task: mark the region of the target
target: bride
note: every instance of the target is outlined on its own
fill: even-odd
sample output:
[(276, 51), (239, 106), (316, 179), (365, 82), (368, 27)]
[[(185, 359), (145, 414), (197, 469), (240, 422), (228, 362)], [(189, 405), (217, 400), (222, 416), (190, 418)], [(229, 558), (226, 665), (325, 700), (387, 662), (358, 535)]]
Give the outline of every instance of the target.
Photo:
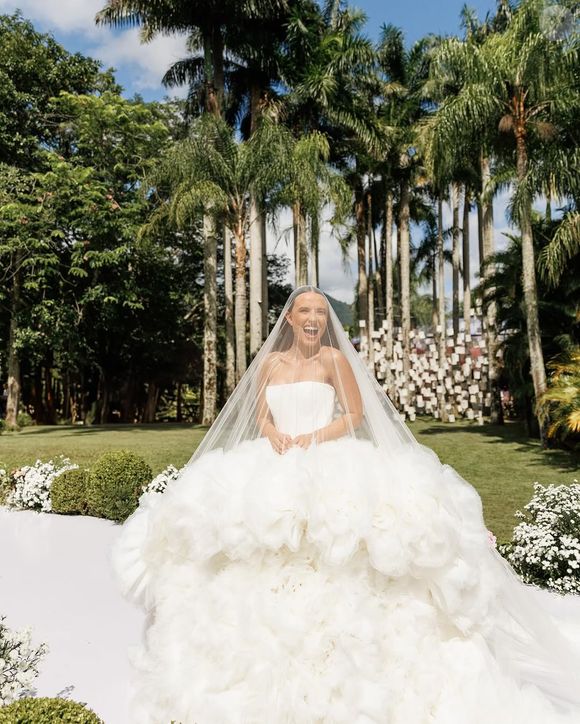
[(563, 596), (523, 584), (490, 543), (477, 492), (429, 449), (417, 443), (382, 390), (354, 350), (322, 291), (304, 286), (291, 294), (275, 327), (189, 463), (164, 493), (144, 493), (137, 510), (126, 520), (113, 550), (113, 563), (124, 594), (145, 607), (149, 618), (142, 645), (131, 653), (135, 676), (131, 715), (138, 724), (465, 724), (550, 724), (580, 722), (580, 597)]

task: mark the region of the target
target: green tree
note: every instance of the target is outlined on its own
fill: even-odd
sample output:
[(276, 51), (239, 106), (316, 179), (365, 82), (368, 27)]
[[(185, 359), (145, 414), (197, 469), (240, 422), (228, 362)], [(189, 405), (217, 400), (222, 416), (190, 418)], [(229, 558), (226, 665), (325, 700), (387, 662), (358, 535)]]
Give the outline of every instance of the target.
[(466, 134), (480, 133), (487, 138), (492, 133), (512, 138), (513, 144), (503, 149), (503, 155), (513, 159), (514, 183), (513, 209), (521, 234), (527, 335), (531, 362), (531, 372), (536, 400), (545, 392), (546, 380), (539, 322), (536, 266), (532, 230), (532, 203), (539, 189), (534, 188), (532, 171), (547, 140), (558, 131), (558, 123), (564, 107), (578, 107), (575, 75), (578, 59), (577, 38), (570, 43), (552, 39), (542, 26), (546, 5), (542, 0), (525, 0), (518, 7), (504, 32), (491, 35), (480, 45), (449, 40), (439, 49), (437, 62), (453, 70), (462, 81), (459, 93), (441, 106), (437, 115), (442, 140), (449, 143)]
[(410, 223), (414, 189), (425, 182), (425, 172), (419, 134), (420, 124), (427, 112), (422, 91), (429, 69), (429, 50), (433, 41), (430, 37), (417, 42), (409, 49), (405, 49), (402, 31), (391, 25), (382, 26), (377, 52), (381, 75), (383, 100), (380, 111), (390, 145), (389, 161), (392, 166), (386, 176), (390, 187), (395, 182), (398, 199), (397, 225), (398, 229), (398, 254), (401, 321), (403, 340), (403, 362), (405, 374), (408, 374), (410, 362), (411, 287), (410, 275), (411, 259)]
[(262, 123), (248, 141), (237, 141), (225, 121), (206, 114), (194, 124), (188, 137), (171, 149), (158, 176), (161, 183), (168, 183), (172, 191), (170, 204), (158, 210), (160, 215), (167, 215), (180, 227), (190, 224), (200, 212), (214, 216), (214, 222), (220, 218), (235, 240), (236, 273), (235, 288), (236, 374), (238, 380), (246, 369), (246, 320), (247, 316), (246, 271), (247, 254), (246, 241), (250, 211), (250, 198), (253, 193), (263, 199), (277, 186), (282, 184), (286, 178), (291, 148), (291, 138), (286, 130), (272, 123)]
[(53, 136), (55, 119), (49, 107), (51, 98), (64, 91), (82, 94), (114, 85), (111, 75), (100, 73), (100, 62), (67, 51), (49, 35), (37, 32), (30, 22), (23, 19), (19, 11), (11, 15), (0, 15), (0, 162), (32, 170), (38, 167), (41, 159), (41, 144), (50, 143)]
[[(492, 273), (484, 276), (476, 292), (485, 304), (494, 303), (496, 307), (502, 359), (499, 382), (507, 386), (514, 397), (517, 411), (523, 416), (530, 435), (536, 428), (533, 381), (530, 376), (530, 356), (527, 338), (527, 318), (523, 287), (523, 270), (520, 235), (508, 235), (509, 242), (506, 250), (495, 254), (488, 262), (494, 267)], [(540, 327), (542, 331), (542, 346), (548, 359), (552, 359), (573, 349), (580, 341), (578, 292), (579, 288), (580, 271), (577, 258), (567, 266), (556, 288), (539, 277), (538, 282)], [(548, 221), (535, 216), (533, 220), (533, 235), (536, 254), (541, 255), (544, 248), (550, 244), (558, 225), (557, 221)]]

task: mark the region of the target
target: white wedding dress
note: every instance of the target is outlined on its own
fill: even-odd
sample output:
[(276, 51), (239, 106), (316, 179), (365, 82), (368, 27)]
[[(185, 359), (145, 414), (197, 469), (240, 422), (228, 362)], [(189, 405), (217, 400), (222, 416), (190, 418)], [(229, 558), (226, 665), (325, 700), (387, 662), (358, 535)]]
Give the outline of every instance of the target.
[[(564, 679), (580, 648), (574, 625), (578, 604), (566, 611), (558, 596), (524, 585), (490, 545), (479, 496), (450, 466), (442, 465), (431, 451), (418, 445), (390, 460), (368, 441), (345, 437), (305, 449), (293, 447), (284, 455), (275, 454), (266, 438), (243, 442), (230, 451), (215, 450), (203, 456), (163, 493), (145, 493), (136, 512), (127, 520), (114, 549), (114, 565), (125, 594), (145, 606), (150, 616), (142, 647), (132, 652), (135, 677), (132, 720), (141, 724), (315, 724), (551, 724), (580, 722), (580, 707), (569, 700), (571, 682)], [(328, 425), (335, 409), (335, 389), (326, 383), (309, 381), (267, 386), (266, 397), (277, 429), (293, 436)]]

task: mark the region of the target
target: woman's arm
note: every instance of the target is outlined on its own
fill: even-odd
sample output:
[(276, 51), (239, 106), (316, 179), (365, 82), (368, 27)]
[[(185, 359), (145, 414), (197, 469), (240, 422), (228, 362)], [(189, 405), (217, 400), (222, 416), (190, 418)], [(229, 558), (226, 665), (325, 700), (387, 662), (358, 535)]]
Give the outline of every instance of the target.
[(259, 433), (268, 439), (274, 451), (280, 454), (284, 454), (290, 446), (292, 438), (288, 435), (280, 432), (276, 429), (271, 412), (267, 403), (265, 391), (273, 367), (277, 360), (276, 353), (272, 353), (264, 362), (260, 370), (258, 377), (257, 403), (256, 414), (256, 422)]
[(273, 420), (266, 398), (265, 391), (272, 367), (274, 355), (270, 354), (264, 361), (258, 374), (257, 406), (256, 409), (256, 422), (258, 430), (261, 435), (266, 435), (270, 427), (274, 427)]

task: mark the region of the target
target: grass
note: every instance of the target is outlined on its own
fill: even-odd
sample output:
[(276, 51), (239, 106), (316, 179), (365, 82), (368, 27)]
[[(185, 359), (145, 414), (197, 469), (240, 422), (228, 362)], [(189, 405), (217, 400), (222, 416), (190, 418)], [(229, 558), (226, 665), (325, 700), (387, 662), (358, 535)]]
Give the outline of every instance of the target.
[[(502, 543), (509, 540), (515, 520), (513, 516), (531, 497), (534, 480), (543, 483), (569, 483), (579, 475), (580, 456), (560, 450), (542, 450), (539, 441), (526, 438), (522, 426), (517, 423), (509, 423), (503, 426), (479, 425), (466, 422), (445, 425), (433, 420), (421, 419), (409, 425), (419, 442), (433, 449), (442, 461), (452, 466), (477, 489), (482, 498), (486, 523)], [(0, 436), (0, 465), (9, 469), (33, 462), (38, 458), (45, 460), (63, 453), (79, 465), (89, 465), (104, 451), (116, 449), (129, 449), (143, 456), (155, 474), (171, 463), (179, 467), (187, 461), (207, 430), (198, 426), (171, 424), (152, 425), (116, 425), (87, 427), (57, 426), (28, 427), (17, 433), (5, 433)]]
[(203, 437), (207, 428), (183, 424), (152, 424), (148, 425), (114, 425), (82, 427), (78, 426), (33, 426), (24, 428), (18, 432), (5, 432), (0, 437), (0, 465), (10, 469), (33, 462), (39, 458), (43, 460), (63, 454), (76, 463), (89, 466), (103, 453), (110, 450), (129, 449), (142, 456), (149, 463), (155, 475), (171, 463), (179, 467), (187, 462)]
[(532, 496), (534, 481), (544, 484), (567, 484), (579, 477), (580, 455), (562, 450), (543, 450), (539, 440), (526, 438), (522, 424), (511, 422), (504, 425), (479, 425), (467, 422), (445, 424), (431, 420), (418, 420), (410, 425), (415, 437), (423, 444), (433, 449), (442, 461), (450, 465), (478, 490), (483, 502), (484, 516), (487, 524), (501, 543), (510, 540), (513, 527), (518, 521), (513, 517), (516, 509), (522, 509)]

